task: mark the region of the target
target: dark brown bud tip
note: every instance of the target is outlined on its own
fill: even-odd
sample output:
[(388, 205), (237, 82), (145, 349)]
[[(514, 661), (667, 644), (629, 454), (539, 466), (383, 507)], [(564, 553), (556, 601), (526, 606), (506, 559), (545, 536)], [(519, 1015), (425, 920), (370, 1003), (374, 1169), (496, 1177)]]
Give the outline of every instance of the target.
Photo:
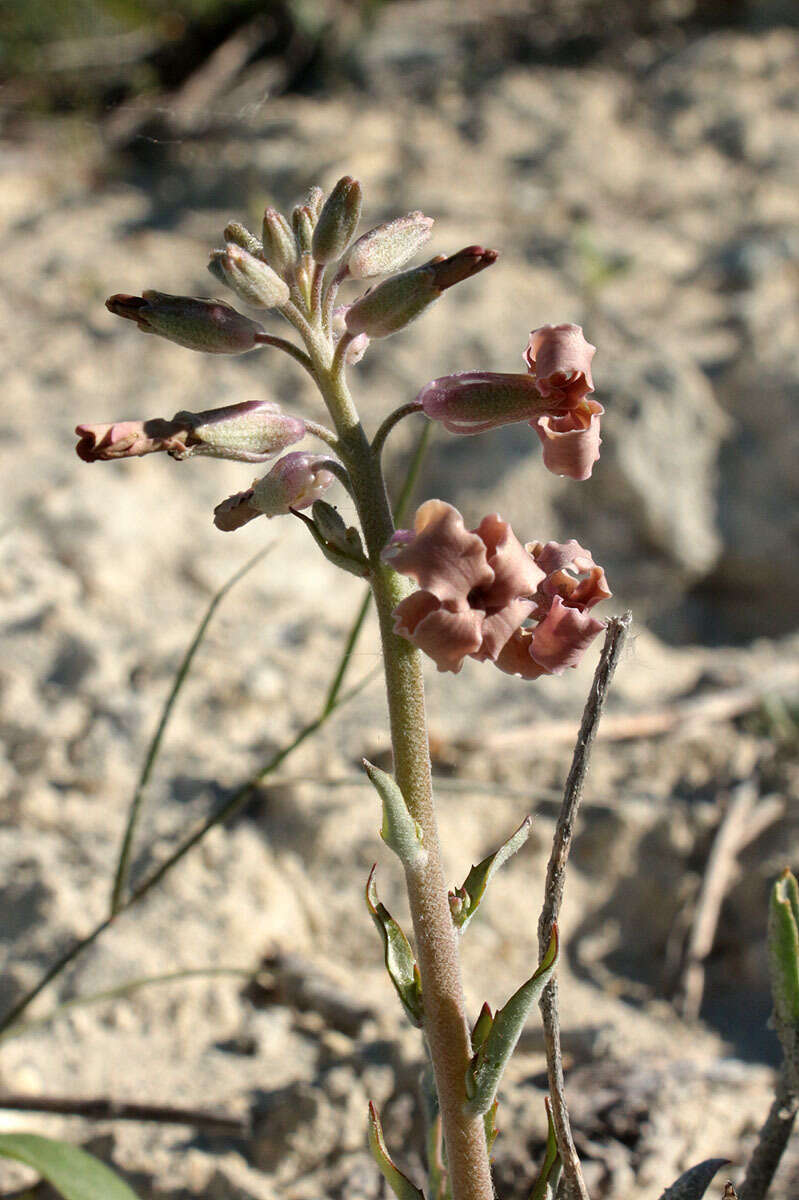
[(493, 264), (498, 257), (498, 253), (475, 245), (467, 247), (440, 262), (433, 261), (430, 265), (433, 270), (435, 287), (442, 291), (469, 278)]
[(105, 302), (108, 310), (112, 313), (123, 318), (133, 320), (142, 325), (142, 310), (149, 307), (148, 301), (143, 297), (124, 294), (116, 294), (109, 297)]

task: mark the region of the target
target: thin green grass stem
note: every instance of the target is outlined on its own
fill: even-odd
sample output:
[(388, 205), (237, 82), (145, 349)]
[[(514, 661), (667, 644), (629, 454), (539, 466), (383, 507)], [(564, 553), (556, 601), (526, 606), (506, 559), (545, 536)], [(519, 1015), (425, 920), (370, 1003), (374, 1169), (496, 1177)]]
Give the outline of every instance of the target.
[(213, 596), (176, 673), (171, 689), (163, 707), (160, 719), (147, 751), (139, 778), (130, 804), (126, 826), (121, 845), (112, 887), (110, 915), (115, 915), (122, 907), (124, 894), (128, 884), (135, 836), (142, 809), (144, 794), (160, 750), (162, 740), (170, 720), (173, 708), (191, 668), (194, 658), (202, 643), (211, 620), (221, 601), (242, 578), (273, 549), (272, 544), (256, 554), (230, 577)]

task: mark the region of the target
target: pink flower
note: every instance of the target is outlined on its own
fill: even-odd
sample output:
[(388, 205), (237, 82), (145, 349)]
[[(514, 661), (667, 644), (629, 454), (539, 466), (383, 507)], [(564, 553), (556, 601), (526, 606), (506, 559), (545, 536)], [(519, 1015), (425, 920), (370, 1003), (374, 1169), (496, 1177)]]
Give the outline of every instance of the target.
[(597, 348), (586, 341), (581, 327), (574, 324), (547, 325), (532, 330), (528, 347), (524, 355), (529, 371), (535, 376), (536, 384), (541, 396), (552, 401), (552, 409), (575, 407), (590, 392), (594, 391), (590, 365)]
[[(495, 662), (503, 671), (533, 679), (542, 673), (557, 674), (575, 663), (603, 624), (586, 615), (586, 610), (610, 595), (603, 571), (577, 542), (521, 545), (506, 522), (495, 514), (485, 517), (476, 530), (469, 532), (456, 508), (439, 500), (429, 500), (418, 509), (413, 530), (398, 530), (383, 551), (383, 560), (417, 581), (421, 588), (401, 601), (394, 611), (396, 633), (410, 641), (434, 659), (440, 671), (459, 672), (466, 656)], [(522, 628), (528, 618), (538, 622), (534, 630)]]
[(598, 402), (587, 397), (593, 390), (591, 363), (596, 348), (584, 339), (581, 327), (571, 324), (544, 326), (533, 331), (524, 357), (528, 367), (527, 375), (474, 371), (458, 373), (436, 379), (426, 385), (417, 396), (418, 405), (429, 419), (440, 421), (449, 432), (458, 435), (470, 435), (526, 420), (536, 430), (543, 447), (544, 464), (551, 472), (581, 480), (589, 479), (595, 461), (599, 458), (599, 418), (604, 410)]
[(152, 452), (165, 451), (178, 460), (198, 454), (254, 463), (267, 461), (306, 435), (304, 421), (283, 413), (277, 404), (267, 401), (249, 401), (196, 413), (180, 411), (169, 421), (158, 419), (97, 425), (85, 424), (75, 427), (79, 440), (76, 451), (84, 461), (90, 462), (145, 455)]

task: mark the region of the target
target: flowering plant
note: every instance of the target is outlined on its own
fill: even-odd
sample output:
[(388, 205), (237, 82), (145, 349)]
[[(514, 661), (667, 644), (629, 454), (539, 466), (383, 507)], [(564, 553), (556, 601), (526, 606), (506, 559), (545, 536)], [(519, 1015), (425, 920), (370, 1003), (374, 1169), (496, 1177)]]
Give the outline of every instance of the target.
[[(237, 354), (270, 348), (289, 354), (314, 380), (333, 426), (285, 413), (272, 401), (256, 400), (171, 417), (77, 426), (77, 454), (88, 463), (165, 452), (176, 460), (202, 455), (271, 466), (267, 473), (215, 507), (214, 524), (227, 533), (258, 517), (294, 516), (302, 520), (331, 564), (368, 580), (379, 620), (393, 750), (393, 774), (364, 763), (384, 810), (381, 835), (404, 867), (415, 948), (379, 899), (373, 870), (366, 886), (367, 907), (383, 941), (387, 970), (408, 1019), (422, 1031), (429, 1062), (428, 1195), (435, 1200), (493, 1200), (491, 1160), (500, 1079), (535, 1001), (539, 1001), (545, 1028), (550, 1092), (548, 1149), (531, 1200), (553, 1200), (561, 1173), (567, 1196), (588, 1199), (570, 1128), (564, 1094), (557, 1003), (558, 913), (580, 789), (604, 697), (629, 624), (629, 614), (602, 622), (592, 610), (611, 595), (603, 569), (577, 541), (520, 541), (500, 515), (487, 514), (471, 529), (453, 506), (437, 498), (420, 504), (411, 528), (396, 528), (381, 462), (385, 445), (397, 422), (418, 413), (455, 436), (478, 434), (513, 422), (529, 422), (542, 442), (544, 467), (579, 481), (589, 478), (599, 455), (601, 405), (592, 398), (594, 349), (575, 323), (548, 324), (532, 330), (524, 355), (525, 373), (470, 371), (435, 378), (367, 435), (349, 389), (348, 370), (370, 352), (373, 342), (400, 331), (452, 288), (495, 264), (497, 253), (474, 245), (410, 268), (406, 265), (429, 242), (433, 221), (417, 210), (356, 235), (361, 213), (361, 185), (346, 175), (326, 198), (318, 187), (287, 217), (267, 207), (260, 240), (237, 222), (225, 227), (225, 247), (211, 253), (210, 272), (247, 306), (285, 318), (303, 344), (271, 332), (224, 301), (147, 291), (141, 297), (118, 293), (106, 302), (110, 311), (149, 333), (202, 353)], [(466, 1015), (458, 944), (497, 868), (521, 847), (530, 830), (529, 817), (497, 851), (470, 870), (460, 888), (447, 889), (436, 826), (420, 650), (442, 671), (458, 673), (467, 656), (542, 686), (577, 663), (601, 631), (607, 634), (580, 734), (550, 857), (539, 929), (539, 962), (532, 974), (495, 1014), (485, 1005), (474, 1023)], [(14, 1019), (55, 973), (163, 875), (211, 826), (207, 824), (144, 885), (126, 892), (134, 812), (124, 845), (109, 918), (56, 966), (5, 1020)], [(378, 1114), (369, 1106), (369, 1143), (376, 1161), (399, 1200), (424, 1197), (389, 1156)], [(698, 1200), (711, 1180), (707, 1162), (676, 1183), (673, 1195)], [(339, 483), (354, 501), (359, 526), (348, 526), (325, 495)], [(787, 902), (774, 910), (794, 954), (795, 884)], [(786, 1012), (795, 993), (795, 954), (786, 968), (780, 958)], [(337, 302), (343, 284), (383, 279), (343, 305)], [(323, 442), (324, 454), (294, 448), (308, 436)], [(321, 717), (334, 708), (340, 674)]]

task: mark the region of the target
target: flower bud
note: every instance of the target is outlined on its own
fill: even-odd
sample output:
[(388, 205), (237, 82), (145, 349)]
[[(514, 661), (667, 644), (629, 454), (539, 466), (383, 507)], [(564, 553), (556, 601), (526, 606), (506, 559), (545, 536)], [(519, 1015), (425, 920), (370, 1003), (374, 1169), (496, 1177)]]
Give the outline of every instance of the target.
[(306, 432), (304, 421), (282, 412), (276, 403), (268, 401), (249, 401), (197, 413), (181, 412), (175, 414), (174, 421), (183, 423), (189, 431), (187, 446), (189, 452), (248, 462), (260, 462), (267, 461), (304, 437)]
[(311, 506), (335, 480), (335, 476), (325, 465), (329, 460), (323, 455), (317, 455), (305, 452), (292, 452), (279, 459), (266, 476), (254, 484), (252, 504), (268, 517), (285, 514), (292, 509), (301, 509)]
[(256, 258), (263, 258), (263, 247), (260, 241), (243, 226), (237, 222), (230, 222), (224, 229), (224, 238), (226, 243), (233, 243), (244, 249)]
[(239, 313), (224, 301), (169, 295), (148, 289), (141, 297), (117, 294), (107, 298), (106, 307), (115, 315), (135, 321), (142, 332), (156, 334), (184, 347), (201, 352), (236, 354), (252, 350), (256, 345), (256, 335), (263, 332), (263, 326)]
[(435, 301), (444, 290), (491, 265), (497, 259), (496, 251), (486, 251), (479, 247), (469, 247), (448, 258), (436, 258), (421, 267), (394, 276), (379, 284), (357, 300), (346, 310), (345, 319), (348, 332), (354, 335), (365, 333), (371, 338), (385, 337), (403, 328)]
[(548, 411), (547, 402), (543, 401), (532, 378), (528, 375), (472, 371), (454, 374), (434, 380), (425, 386), (417, 397), (427, 417), (432, 420), (440, 421), (450, 433), (465, 435), (477, 434), (512, 423), (534, 419)]
[(221, 269), (224, 280), (244, 301), (254, 307), (261, 308), (279, 307), (287, 302), (290, 294), (288, 284), (267, 264), (234, 243), (229, 243), (224, 250), (212, 252), (210, 265), (213, 273), (218, 273), (214, 268)]
[(418, 210), (377, 226), (360, 237), (352, 247), (347, 262), (349, 277), (358, 279), (393, 273), (406, 264), (430, 238), (434, 219), (426, 217)]
[(310, 209), (307, 205), (298, 205), (292, 211), (292, 224), (297, 248), (301, 254), (307, 254), (311, 252), (314, 226), (314, 219)]
[(281, 278), (285, 279), (297, 263), (297, 247), (291, 227), (285, 217), (274, 208), (268, 207), (264, 214), (262, 235), (263, 239), (263, 253), (265, 261), (272, 267)]
[(335, 261), (341, 257), (351, 242), (360, 219), (362, 200), (362, 191), (359, 183), (348, 175), (339, 180), (328, 197), (321, 211), (313, 234), (311, 250), (316, 262), (323, 265)]

